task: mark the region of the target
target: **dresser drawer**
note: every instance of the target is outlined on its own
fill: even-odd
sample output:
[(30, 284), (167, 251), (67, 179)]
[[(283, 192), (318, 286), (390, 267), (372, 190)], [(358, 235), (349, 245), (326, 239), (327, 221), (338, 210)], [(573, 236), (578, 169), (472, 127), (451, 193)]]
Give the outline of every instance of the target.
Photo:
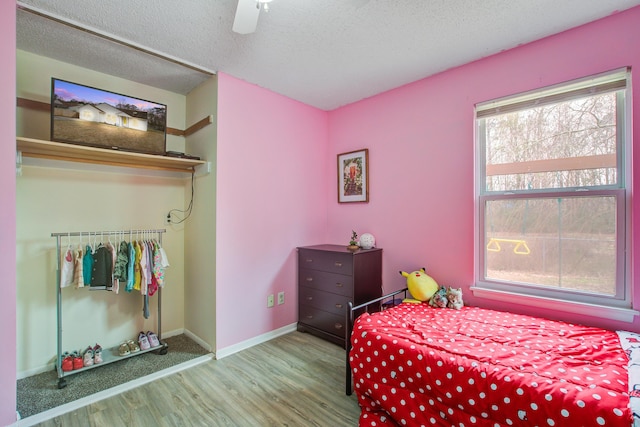
[(344, 316), (346, 312), (346, 308), (350, 299), (349, 297), (304, 287), (299, 287), (299, 302), (300, 306), (309, 306), (339, 315)]
[(313, 288), (319, 290), (352, 297), (353, 295), (352, 277), (338, 274), (306, 269), (300, 269), (299, 274), (298, 282), (301, 287)]
[(308, 306), (299, 306), (299, 316), (300, 322), (307, 325), (337, 336), (344, 338), (345, 330), (345, 322), (346, 320), (344, 315), (341, 316)]
[(327, 252), (299, 249), (299, 268), (318, 270), (346, 275), (353, 275), (353, 255), (342, 253)]
[(345, 347), (346, 313), (349, 302), (357, 305), (381, 296), (382, 284), (382, 249), (361, 250), (351, 251), (342, 245), (323, 244), (297, 248), (298, 308), (299, 318), (297, 327), (299, 331), (311, 333), (317, 336)]

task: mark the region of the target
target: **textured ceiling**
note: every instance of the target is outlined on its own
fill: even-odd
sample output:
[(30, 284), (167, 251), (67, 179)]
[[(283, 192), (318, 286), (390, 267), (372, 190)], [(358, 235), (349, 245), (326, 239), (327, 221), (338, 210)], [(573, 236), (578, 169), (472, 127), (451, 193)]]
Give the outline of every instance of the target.
[[(187, 93), (214, 72), (220, 71), (321, 109), (331, 110), (448, 69), (594, 20), (640, 4), (640, 0), (285, 0), (274, 0), (268, 13), (261, 12), (256, 33), (241, 35), (231, 31), (237, 0), (230, 0), (19, 0), (17, 14), (17, 48), (23, 50), (183, 94)], [(137, 47), (132, 49), (59, 22), (64, 21)], [(155, 53), (176, 61), (160, 60)]]

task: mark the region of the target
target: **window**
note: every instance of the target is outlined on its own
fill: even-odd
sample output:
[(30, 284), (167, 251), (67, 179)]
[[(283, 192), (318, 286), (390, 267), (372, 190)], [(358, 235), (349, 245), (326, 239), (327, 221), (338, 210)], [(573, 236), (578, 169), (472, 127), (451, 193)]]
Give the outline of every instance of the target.
[(628, 267), (627, 251), (628, 221), (627, 203), (630, 181), (628, 177), (627, 104), (628, 70), (618, 71), (525, 94), (476, 105), (478, 172), (477, 176), (478, 224), (478, 288), (621, 308), (631, 308), (630, 286), (626, 286)]

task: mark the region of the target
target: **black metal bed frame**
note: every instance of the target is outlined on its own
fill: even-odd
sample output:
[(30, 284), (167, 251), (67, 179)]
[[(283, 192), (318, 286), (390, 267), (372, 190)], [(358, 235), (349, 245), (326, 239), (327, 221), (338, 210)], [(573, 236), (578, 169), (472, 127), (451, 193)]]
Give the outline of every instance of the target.
[[(346, 395), (350, 396), (353, 392), (352, 379), (352, 374), (350, 364), (349, 355), (351, 348), (351, 336), (355, 319), (354, 318), (365, 312), (369, 312), (372, 305), (377, 304), (374, 311), (379, 311), (383, 308), (396, 305), (396, 300), (394, 297), (399, 294), (403, 293), (405, 298), (407, 298), (408, 287), (382, 296), (373, 300), (354, 306), (352, 302), (348, 302), (346, 310), (346, 321), (345, 338), (346, 360), (345, 379), (346, 389)], [(391, 300), (385, 304), (380, 304), (383, 300)], [(360, 311), (356, 316), (355, 312)]]

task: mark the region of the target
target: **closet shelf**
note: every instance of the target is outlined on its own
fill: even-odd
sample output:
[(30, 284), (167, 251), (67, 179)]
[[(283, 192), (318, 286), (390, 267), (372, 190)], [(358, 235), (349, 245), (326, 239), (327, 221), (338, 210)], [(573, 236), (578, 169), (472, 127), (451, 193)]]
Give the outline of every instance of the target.
[(16, 137), (17, 149), (26, 157), (41, 158), (57, 160), (99, 164), (114, 166), (152, 169), (179, 172), (192, 172), (196, 166), (203, 165), (207, 161), (130, 152), (78, 145), (21, 137)]

